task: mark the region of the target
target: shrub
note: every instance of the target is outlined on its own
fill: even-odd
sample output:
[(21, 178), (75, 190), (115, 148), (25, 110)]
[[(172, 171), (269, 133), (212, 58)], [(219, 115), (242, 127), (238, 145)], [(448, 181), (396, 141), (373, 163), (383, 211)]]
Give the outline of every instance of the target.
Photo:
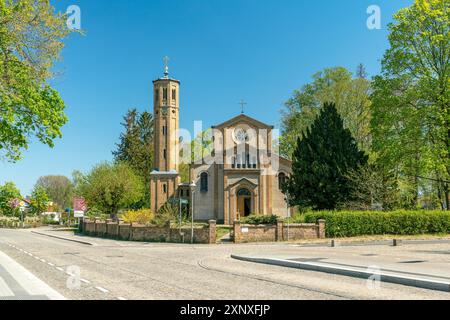
[(141, 209), (139, 210), (131, 210), (127, 211), (121, 215), (121, 218), (127, 223), (136, 223), (144, 225), (151, 224), (153, 221), (155, 217), (151, 210), (147, 209)]
[(259, 225), (260, 224), (270, 224), (272, 225), (277, 223), (278, 217), (279, 216), (273, 215), (260, 215), (254, 214), (247, 217), (241, 219), (241, 222), (245, 224)]
[(163, 226), (170, 222), (171, 221), (178, 221), (179, 217), (178, 215), (179, 213), (179, 207), (176, 205), (170, 203), (166, 203), (165, 205), (160, 208), (155, 217), (155, 224), (159, 226)]
[(383, 212), (365, 211), (361, 212), (349, 211), (331, 211), (313, 212), (305, 214), (305, 222), (310, 223), (315, 223), (320, 219), (326, 219), (326, 233), (328, 237), (348, 237), (364, 235), (382, 235), (386, 234), (401, 235), (435, 234), (438, 233), (450, 233), (450, 212), (442, 211), (409, 211), (399, 210), (401, 211)]

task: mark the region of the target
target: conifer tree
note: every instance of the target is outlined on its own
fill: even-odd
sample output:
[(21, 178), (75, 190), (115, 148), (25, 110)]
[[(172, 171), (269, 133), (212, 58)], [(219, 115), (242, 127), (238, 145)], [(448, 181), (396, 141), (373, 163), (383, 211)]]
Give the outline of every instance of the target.
[(348, 129), (344, 129), (343, 122), (334, 104), (326, 103), (311, 127), (298, 140), (296, 149), (293, 155), (293, 172), (284, 187), (284, 191), (289, 197), (292, 206), (298, 206), (302, 208), (311, 208), (315, 210), (334, 210), (342, 203), (350, 199), (352, 184), (346, 174), (351, 170), (356, 170), (367, 163), (368, 159), (364, 152), (360, 151), (355, 140)]
[(143, 206), (149, 206), (150, 196), (150, 174), (152, 170), (153, 156), (153, 117), (151, 113), (146, 112), (140, 113), (135, 109), (130, 109), (124, 117), (124, 121), (122, 124), (125, 130), (120, 136), (120, 143), (117, 144), (117, 150), (113, 152), (114, 158), (116, 162), (123, 162), (129, 164), (139, 177), (143, 178), (145, 190), (145, 198)]

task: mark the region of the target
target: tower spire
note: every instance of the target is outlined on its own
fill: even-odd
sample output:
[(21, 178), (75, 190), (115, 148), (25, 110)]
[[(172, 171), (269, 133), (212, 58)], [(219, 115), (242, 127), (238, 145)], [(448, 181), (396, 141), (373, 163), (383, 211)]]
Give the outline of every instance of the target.
[(168, 56), (164, 56), (163, 60), (164, 62), (165, 67), (164, 70), (164, 78), (168, 79), (169, 77), (169, 64), (168, 66), (170, 59)]

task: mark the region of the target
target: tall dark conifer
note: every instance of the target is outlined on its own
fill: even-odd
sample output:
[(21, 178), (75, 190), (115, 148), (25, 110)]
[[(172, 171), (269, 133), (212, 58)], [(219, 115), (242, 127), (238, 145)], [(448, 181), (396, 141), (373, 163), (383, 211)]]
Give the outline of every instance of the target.
[(116, 162), (124, 162), (128, 164), (133, 168), (137, 175), (141, 177), (145, 185), (145, 199), (142, 205), (147, 207), (149, 205), (150, 197), (150, 174), (152, 170), (153, 156), (153, 117), (151, 113), (146, 112), (140, 113), (135, 109), (130, 109), (124, 117), (124, 121), (122, 125), (125, 129), (123, 133), (120, 136), (120, 141), (117, 145), (117, 150), (112, 152)]
[(338, 113), (334, 104), (328, 103), (323, 108), (313, 124), (302, 137), (298, 139), (297, 147), (293, 156), (293, 173), (285, 185), (284, 190), (289, 196), (292, 205), (319, 210), (329, 210), (336, 209), (340, 203), (347, 201), (351, 193), (351, 183), (346, 176), (349, 171), (367, 163), (368, 157), (358, 149), (357, 144), (348, 129), (344, 129), (343, 121)]

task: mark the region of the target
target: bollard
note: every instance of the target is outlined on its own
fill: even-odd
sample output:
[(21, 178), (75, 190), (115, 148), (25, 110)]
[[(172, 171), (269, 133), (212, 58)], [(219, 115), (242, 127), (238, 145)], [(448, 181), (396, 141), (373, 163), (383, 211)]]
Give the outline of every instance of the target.
[(403, 245), (402, 244), (402, 240), (397, 239), (393, 239), (393, 245), (394, 247), (399, 246)]
[(333, 239), (332, 241), (331, 239), (331, 247), (338, 247), (338, 242), (337, 241)]

